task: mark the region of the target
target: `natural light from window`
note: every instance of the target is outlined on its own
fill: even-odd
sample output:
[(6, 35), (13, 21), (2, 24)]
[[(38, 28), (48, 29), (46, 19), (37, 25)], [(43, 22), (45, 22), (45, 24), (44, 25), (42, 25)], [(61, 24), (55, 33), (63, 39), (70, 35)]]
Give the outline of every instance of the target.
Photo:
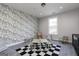
[(56, 34), (54, 35), (58, 34), (57, 27), (57, 17), (49, 19), (49, 34)]

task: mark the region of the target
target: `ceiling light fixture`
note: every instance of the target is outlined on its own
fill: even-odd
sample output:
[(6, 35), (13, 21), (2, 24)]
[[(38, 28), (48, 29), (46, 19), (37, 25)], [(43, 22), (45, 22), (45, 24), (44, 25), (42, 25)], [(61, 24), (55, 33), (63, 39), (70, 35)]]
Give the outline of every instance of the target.
[(42, 15), (42, 13), (39, 14)]
[(46, 3), (41, 3), (41, 6), (44, 7), (46, 6)]
[(58, 8), (63, 9), (63, 7), (61, 6)]

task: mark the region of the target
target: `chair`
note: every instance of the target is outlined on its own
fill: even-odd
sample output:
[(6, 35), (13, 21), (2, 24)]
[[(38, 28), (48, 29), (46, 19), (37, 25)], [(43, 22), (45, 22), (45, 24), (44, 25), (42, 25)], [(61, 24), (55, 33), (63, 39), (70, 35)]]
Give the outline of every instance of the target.
[(63, 36), (62, 41), (64, 43), (68, 43), (69, 38), (67, 37), (69, 36)]

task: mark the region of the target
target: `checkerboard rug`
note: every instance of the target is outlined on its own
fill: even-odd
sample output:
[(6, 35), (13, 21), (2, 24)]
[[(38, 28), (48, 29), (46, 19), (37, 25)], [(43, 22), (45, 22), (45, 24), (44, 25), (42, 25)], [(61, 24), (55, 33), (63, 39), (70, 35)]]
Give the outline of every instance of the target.
[(46, 46), (39, 44), (41, 45), (34, 47), (36, 48), (30, 48), (30, 46), (28, 45), (25, 46), (17, 49), (15, 50), (22, 56), (58, 56), (60, 51), (61, 46), (59, 45), (51, 44), (51, 46), (50, 47), (46, 47)]

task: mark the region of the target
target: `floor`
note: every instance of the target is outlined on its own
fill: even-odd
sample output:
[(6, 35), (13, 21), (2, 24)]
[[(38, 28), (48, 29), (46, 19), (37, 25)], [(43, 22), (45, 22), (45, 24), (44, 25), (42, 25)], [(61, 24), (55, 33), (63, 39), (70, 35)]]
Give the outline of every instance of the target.
[(72, 44), (63, 43), (54, 41), (53, 44), (57, 44), (61, 45), (61, 48), (59, 56), (77, 56), (77, 55), (73, 46), (72, 45)]
[[(61, 48), (59, 56), (77, 56), (75, 51), (72, 45), (70, 44), (64, 44), (60, 42), (55, 41), (51, 42), (54, 44), (58, 44), (61, 45)], [(21, 56), (14, 50), (20, 47), (22, 47), (26, 45), (26, 43), (24, 43), (14, 46), (11, 47), (1, 52), (0, 51), (0, 56)]]

